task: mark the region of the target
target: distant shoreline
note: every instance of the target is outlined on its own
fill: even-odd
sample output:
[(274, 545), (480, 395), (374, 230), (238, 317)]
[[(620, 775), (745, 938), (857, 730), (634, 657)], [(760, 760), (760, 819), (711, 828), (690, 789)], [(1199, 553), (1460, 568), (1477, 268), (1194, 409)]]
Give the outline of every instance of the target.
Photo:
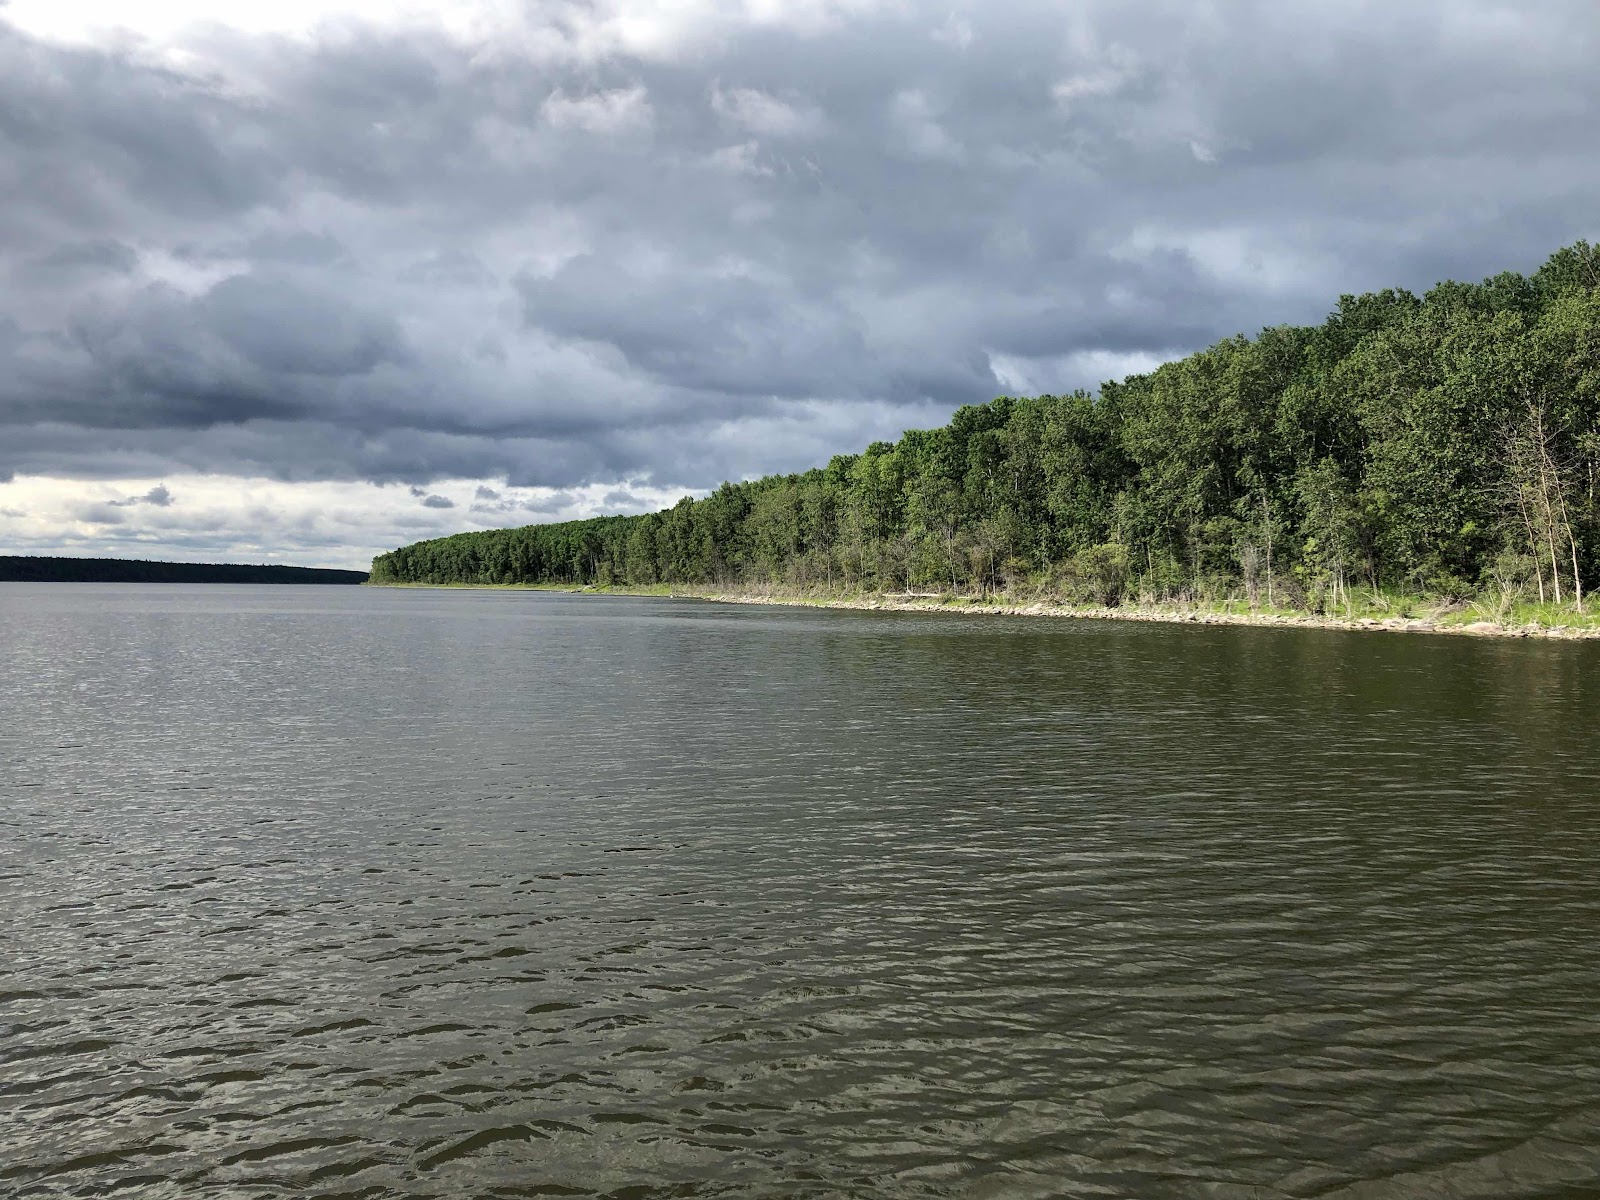
[(0, 582), (70, 582), (356, 585), (367, 582), (368, 573), (362, 571), (264, 564), (198, 564), (135, 560), (30, 556), (0, 556)]
[(1476, 637), (1564, 640), (1600, 640), (1600, 618), (1586, 614), (1584, 625), (1488, 620), (1468, 607), (1422, 616), (1337, 616), (1291, 611), (1235, 610), (1223, 605), (1125, 605), (1116, 607), (1082, 606), (1048, 600), (1010, 601), (971, 596), (885, 594), (837, 595), (782, 592), (722, 591), (663, 586), (582, 587), (569, 584), (369, 583), (372, 587), (541, 591), (571, 594), (661, 597), (723, 603), (893, 612), (1036, 617), (1342, 631), (1428, 633)]

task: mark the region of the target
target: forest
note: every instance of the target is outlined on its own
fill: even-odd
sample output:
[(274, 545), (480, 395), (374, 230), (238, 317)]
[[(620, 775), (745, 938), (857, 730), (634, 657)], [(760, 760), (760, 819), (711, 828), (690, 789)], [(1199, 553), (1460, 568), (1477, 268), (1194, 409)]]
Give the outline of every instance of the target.
[(0, 556), (0, 582), (103, 582), (202, 583), (357, 584), (367, 581), (367, 572), (277, 565), (197, 564), (134, 560), (40, 556)]
[(1581, 241), (1559, 251), (1531, 275), (1504, 273), (1477, 284), (1443, 282), (1420, 297), (1400, 288), (1343, 298), (1323, 324), (1242, 335), (1090, 393), (1000, 399), (960, 408), (946, 427), (912, 431), (803, 473), (726, 484), (660, 512), (466, 533), (400, 547), (373, 560), (372, 583), (771, 586), (804, 591), (969, 594), (1047, 597), (1088, 604), (1230, 601), (1326, 613), (1349, 606), (1353, 590), (1453, 600), (1533, 601), (1582, 607), (1600, 567), (1600, 248)]

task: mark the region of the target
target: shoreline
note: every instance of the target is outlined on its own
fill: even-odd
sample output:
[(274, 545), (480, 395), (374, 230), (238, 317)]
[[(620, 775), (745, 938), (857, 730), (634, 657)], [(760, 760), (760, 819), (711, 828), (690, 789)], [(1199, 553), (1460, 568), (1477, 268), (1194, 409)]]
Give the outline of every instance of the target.
[(814, 599), (799, 597), (765, 597), (755, 594), (724, 594), (672, 593), (673, 598), (690, 598), (722, 603), (757, 604), (877, 611), (939, 613), (957, 615), (1010, 616), (1123, 621), (1170, 624), (1229, 625), (1265, 628), (1291, 628), (1362, 632), (1430, 633), (1461, 636), (1520, 639), (1577, 640), (1600, 639), (1600, 628), (1531, 624), (1507, 625), (1489, 621), (1445, 623), (1433, 618), (1344, 618), (1305, 613), (1292, 614), (1213, 611), (1204, 608), (1084, 607), (1041, 601), (1018, 604), (997, 604), (978, 601), (965, 604), (948, 604), (893, 597)]
[(1506, 624), (1485, 619), (1453, 621), (1441, 620), (1438, 615), (1419, 617), (1342, 617), (1300, 612), (1227, 611), (1199, 606), (1082, 606), (1043, 600), (1007, 603), (960, 596), (950, 603), (939, 597), (887, 593), (858, 596), (822, 596), (741, 591), (708, 591), (650, 587), (576, 586), (564, 584), (452, 584), (380, 583), (364, 585), (378, 587), (486, 590), (525, 590), (599, 596), (605, 595), (692, 599), (715, 603), (911, 613), (1125, 621), (1170, 624), (1225, 625), (1287, 629), (1315, 629), (1354, 632), (1426, 633), (1455, 636), (1571, 641), (1600, 639), (1600, 624), (1583, 626), (1531, 622)]

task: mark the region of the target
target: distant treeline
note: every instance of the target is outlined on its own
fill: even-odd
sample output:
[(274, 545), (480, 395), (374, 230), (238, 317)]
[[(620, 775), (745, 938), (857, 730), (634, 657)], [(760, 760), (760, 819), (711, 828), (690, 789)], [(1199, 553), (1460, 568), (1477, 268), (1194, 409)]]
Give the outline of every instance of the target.
[(0, 581), (63, 582), (243, 583), (296, 584), (360, 584), (367, 581), (367, 573), (358, 571), (270, 565), (195, 564), (106, 559), (50, 557), (0, 556)]
[(1421, 297), (1400, 289), (1343, 298), (1323, 325), (1268, 328), (1252, 339), (1242, 336), (1089, 393), (1000, 400), (960, 409), (946, 428), (912, 432), (804, 473), (731, 484), (658, 513), (462, 534), (406, 546), (374, 559), (372, 582), (781, 584), (881, 590), (1012, 591), (1112, 603), (1128, 599), (1248, 599), (1316, 609), (1343, 603), (1355, 586), (1461, 598), (1483, 594), (1569, 601), (1600, 572), (1600, 249), (1581, 242), (1557, 253), (1531, 277), (1507, 272), (1479, 284), (1444, 282)]

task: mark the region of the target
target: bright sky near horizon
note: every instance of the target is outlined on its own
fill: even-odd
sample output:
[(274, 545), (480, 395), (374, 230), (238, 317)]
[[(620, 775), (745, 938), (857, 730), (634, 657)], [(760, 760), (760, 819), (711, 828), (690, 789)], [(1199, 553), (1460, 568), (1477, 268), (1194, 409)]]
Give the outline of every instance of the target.
[(1600, 10), (1589, 0), (1292, 6), (1258, 1), (962, 0), (474, 0), (449, 6), (286, 0), (271, 4), (7, 2), (0, 8), (0, 552), (363, 566), (378, 549), (461, 529), (654, 508), (727, 479), (805, 468), (998, 394), (1084, 388), (1262, 324), (1319, 320), (1340, 293), (1534, 268), (1557, 246), (1600, 235), (1592, 119), (1600, 107)]

